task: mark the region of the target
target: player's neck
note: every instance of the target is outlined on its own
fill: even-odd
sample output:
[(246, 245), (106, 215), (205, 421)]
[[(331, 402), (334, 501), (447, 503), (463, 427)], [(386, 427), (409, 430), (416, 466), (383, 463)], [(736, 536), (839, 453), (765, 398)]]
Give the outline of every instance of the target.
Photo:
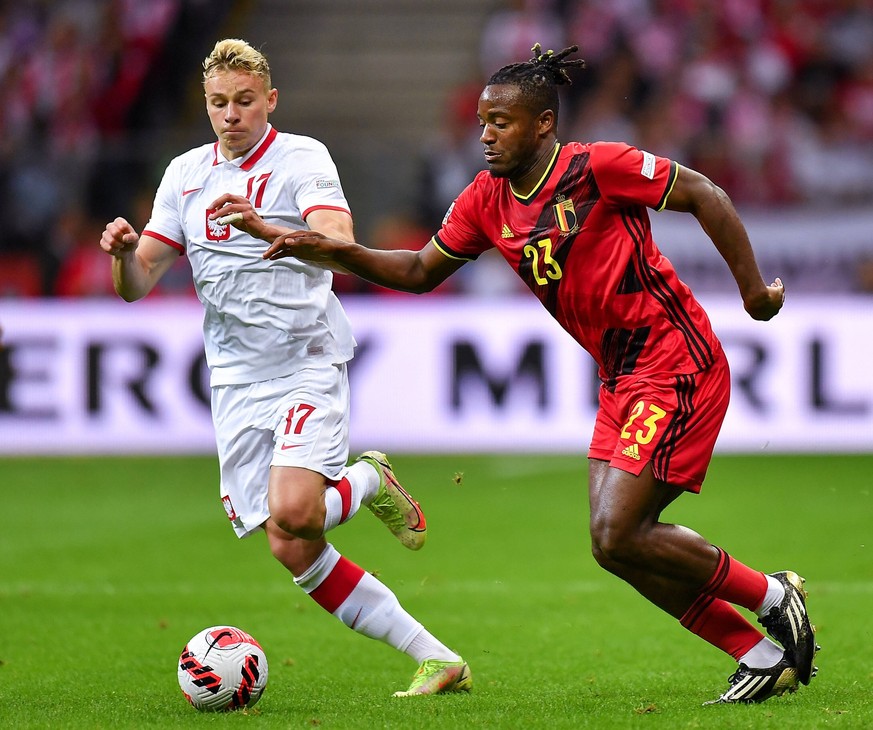
[(524, 197), (531, 193), (539, 184), (552, 163), (556, 153), (556, 149), (559, 145), (557, 138), (552, 137), (541, 146), (531, 165), (519, 171), (519, 175), (513, 175), (510, 179), (510, 183), (513, 190), (517, 195)]

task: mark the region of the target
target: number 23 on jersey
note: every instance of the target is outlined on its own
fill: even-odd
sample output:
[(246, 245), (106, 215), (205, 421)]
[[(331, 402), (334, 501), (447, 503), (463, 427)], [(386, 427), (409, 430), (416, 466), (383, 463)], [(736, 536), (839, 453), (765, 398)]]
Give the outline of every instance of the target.
[[(641, 445), (645, 445), (651, 442), (658, 430), (658, 421), (667, 415), (665, 410), (652, 403), (648, 403), (643, 400), (638, 400), (632, 408), (630, 415), (621, 432), (621, 439), (632, 440)], [(642, 416), (643, 420), (639, 420)]]

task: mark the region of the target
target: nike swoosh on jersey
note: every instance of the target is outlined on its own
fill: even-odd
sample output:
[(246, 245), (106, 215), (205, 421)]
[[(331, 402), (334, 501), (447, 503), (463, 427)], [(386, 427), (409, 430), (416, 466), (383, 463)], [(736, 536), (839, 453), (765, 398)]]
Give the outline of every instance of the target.
[(195, 188), (182, 191), (182, 196), (185, 196), (189, 194), (203, 189), (203, 187), (199, 187)]
[(281, 450), (285, 450), (298, 447), (302, 445), (300, 444), (282, 444), (281, 446)]

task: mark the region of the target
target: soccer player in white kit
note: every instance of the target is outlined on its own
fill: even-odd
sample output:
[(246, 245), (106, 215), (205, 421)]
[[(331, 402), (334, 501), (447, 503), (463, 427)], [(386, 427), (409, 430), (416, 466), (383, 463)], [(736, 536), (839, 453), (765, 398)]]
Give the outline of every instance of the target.
[(395, 697), (470, 690), (472, 680), (468, 665), (405, 611), (389, 587), (342, 555), (325, 539), (326, 532), (351, 518), (363, 503), (409, 548), (420, 549), (426, 536), (426, 522), (419, 506), (399, 484), (384, 453), (368, 451), (347, 467), (349, 394), (347, 363), (353, 356), (355, 342), (346, 315), (331, 289), (332, 272), (290, 257), (277, 262), (263, 260), (264, 244), (293, 229), (317, 230), (336, 238), (353, 241), (352, 217), (333, 162), (325, 146), (312, 138), (279, 132), (267, 121), (278, 99), (266, 57), (243, 40), (220, 40), (205, 60), (203, 79), (207, 112), (218, 141), (192, 149), (170, 161), (156, 194), (151, 218), (140, 236), (123, 217), (108, 223), (99, 244), (111, 256), (114, 285), (121, 298), (132, 302), (148, 295), (179, 255), (188, 255), (197, 294), (205, 309), (203, 330), (220, 467), (222, 503), (239, 538), (264, 529), (272, 554), (293, 574), (295, 582), (320, 605), (358, 633), (386, 642), (420, 663), (410, 687)]

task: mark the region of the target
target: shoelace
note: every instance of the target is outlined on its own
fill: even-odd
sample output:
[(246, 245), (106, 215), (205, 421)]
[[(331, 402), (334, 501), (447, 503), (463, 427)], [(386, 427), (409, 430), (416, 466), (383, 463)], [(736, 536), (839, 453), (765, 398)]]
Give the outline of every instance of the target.
[(405, 520), (401, 514), (396, 510), (396, 506), (386, 490), (383, 495), (378, 495), (373, 501), (370, 506), (371, 511), (384, 522), (393, 530), (403, 530), (406, 526)]
[(733, 684), (737, 678), (744, 673), (748, 671), (748, 667), (741, 663), (736, 671), (733, 674), (729, 676), (728, 680), (729, 684)]

